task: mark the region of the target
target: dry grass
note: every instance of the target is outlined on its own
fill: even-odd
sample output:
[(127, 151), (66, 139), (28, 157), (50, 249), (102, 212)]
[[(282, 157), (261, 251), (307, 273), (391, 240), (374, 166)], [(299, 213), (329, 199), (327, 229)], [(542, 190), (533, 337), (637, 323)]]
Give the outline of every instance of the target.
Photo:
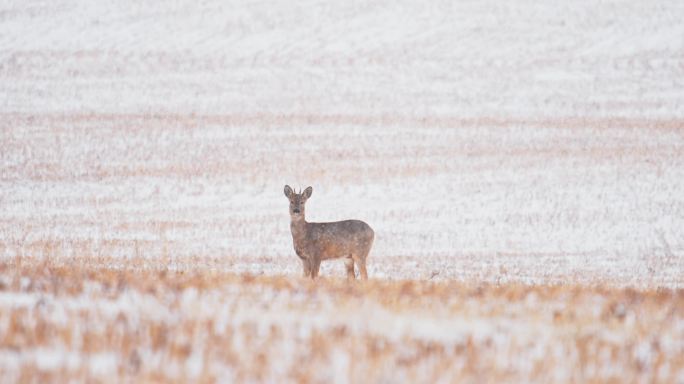
[(684, 327), (684, 292), (668, 290), (648, 291), (578, 286), (527, 286), (372, 280), (352, 285), (341, 279), (324, 278), (316, 282), (290, 277), (259, 277), (221, 272), (177, 272), (147, 269), (134, 260), (118, 269), (97, 267), (98, 263), (75, 260), (66, 264), (22, 258), (0, 265), (0, 372), (3, 378), (24, 382), (82, 380), (103, 381), (216, 381), (343, 382), (423, 382), (580, 381), (584, 382), (675, 381), (684, 375)]

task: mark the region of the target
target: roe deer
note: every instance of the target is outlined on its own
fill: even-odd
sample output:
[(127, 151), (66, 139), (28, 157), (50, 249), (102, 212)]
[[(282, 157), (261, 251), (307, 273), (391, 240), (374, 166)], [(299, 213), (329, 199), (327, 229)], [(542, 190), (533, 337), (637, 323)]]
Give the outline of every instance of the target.
[(305, 220), (305, 203), (312, 194), (312, 187), (308, 187), (301, 193), (295, 193), (290, 186), (286, 185), (283, 192), (290, 202), (289, 210), (291, 219), (291, 230), (295, 252), (303, 262), (303, 276), (315, 279), (318, 275), (321, 261), (327, 259), (344, 258), (348, 279), (355, 279), (354, 264), (358, 266), (362, 279), (367, 280), (366, 260), (374, 239), (374, 232), (370, 226), (363, 221), (351, 220), (323, 223), (310, 223)]

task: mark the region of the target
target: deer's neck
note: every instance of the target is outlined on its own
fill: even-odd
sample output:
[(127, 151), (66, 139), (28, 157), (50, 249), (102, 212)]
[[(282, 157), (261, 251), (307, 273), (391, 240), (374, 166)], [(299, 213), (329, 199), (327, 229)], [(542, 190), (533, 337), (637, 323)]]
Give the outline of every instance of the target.
[(297, 243), (302, 240), (306, 237), (306, 229), (307, 223), (303, 215), (299, 216), (291, 216), (291, 230), (294, 241)]

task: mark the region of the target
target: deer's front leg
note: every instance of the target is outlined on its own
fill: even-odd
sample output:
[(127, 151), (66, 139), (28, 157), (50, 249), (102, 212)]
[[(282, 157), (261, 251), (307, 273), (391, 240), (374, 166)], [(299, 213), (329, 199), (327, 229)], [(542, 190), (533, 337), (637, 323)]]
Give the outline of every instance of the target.
[(303, 258), (302, 260), (303, 268), (303, 277), (309, 277), (311, 274), (311, 267), (310, 263), (308, 259)]
[(319, 257), (314, 257), (310, 260), (311, 274), (311, 278), (315, 280), (318, 276), (321, 261)]

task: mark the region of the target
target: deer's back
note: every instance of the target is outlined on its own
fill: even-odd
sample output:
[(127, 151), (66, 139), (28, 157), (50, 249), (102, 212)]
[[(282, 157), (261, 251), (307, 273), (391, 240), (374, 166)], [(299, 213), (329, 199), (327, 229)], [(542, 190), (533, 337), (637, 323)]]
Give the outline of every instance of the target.
[(307, 223), (308, 234), (307, 238), (311, 243), (324, 258), (342, 257), (354, 253), (367, 253), (374, 239), (374, 232), (368, 224), (359, 220), (344, 220), (344, 221), (320, 223)]

